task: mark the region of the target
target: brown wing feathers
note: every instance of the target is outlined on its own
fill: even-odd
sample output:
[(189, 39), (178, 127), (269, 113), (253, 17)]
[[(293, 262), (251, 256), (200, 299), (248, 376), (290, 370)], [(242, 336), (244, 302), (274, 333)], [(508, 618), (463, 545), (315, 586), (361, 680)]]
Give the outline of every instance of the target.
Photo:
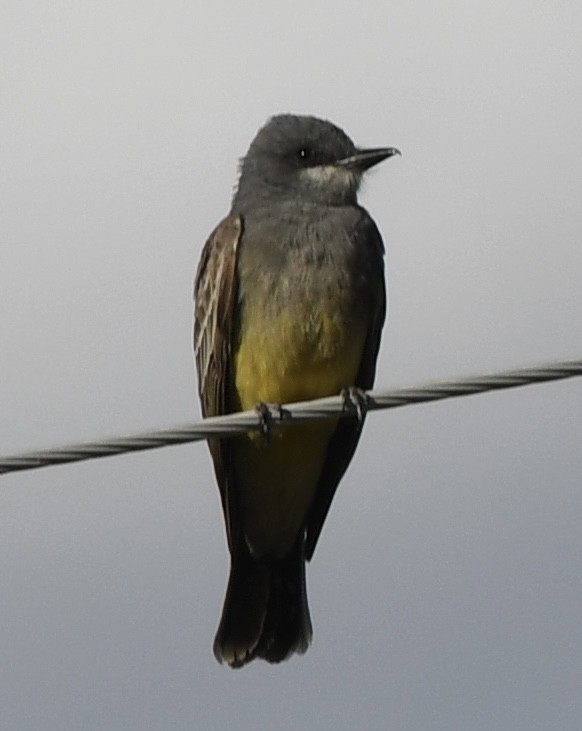
[[(194, 292), (195, 307), (194, 326), (194, 346), (202, 411), (205, 417), (228, 413), (228, 386), (230, 377), (232, 328), (234, 319), (233, 310), (237, 292), (236, 271), (237, 252), (242, 232), (242, 219), (237, 216), (229, 216), (218, 225), (205, 244), (195, 281)], [(226, 522), (229, 545), (232, 549), (232, 541), (234, 500), (229, 487), (231, 483), (228, 440), (210, 439), (209, 445), (215, 468)]]

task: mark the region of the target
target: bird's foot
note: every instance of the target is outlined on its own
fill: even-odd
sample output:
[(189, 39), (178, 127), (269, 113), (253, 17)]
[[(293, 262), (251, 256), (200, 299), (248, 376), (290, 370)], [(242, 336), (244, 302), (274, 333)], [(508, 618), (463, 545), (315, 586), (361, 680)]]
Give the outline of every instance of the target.
[(362, 423), (367, 412), (369, 402), (369, 398), (364, 390), (356, 386), (351, 386), (341, 390), (340, 395), (343, 401), (343, 410), (345, 411), (350, 410), (355, 412), (358, 422)]
[(266, 440), (270, 440), (272, 425), (275, 420), (282, 421), (291, 418), (291, 412), (283, 408), (280, 403), (274, 403), (270, 404), (263, 402), (259, 402), (253, 407), (259, 418), (259, 428), (262, 435)]

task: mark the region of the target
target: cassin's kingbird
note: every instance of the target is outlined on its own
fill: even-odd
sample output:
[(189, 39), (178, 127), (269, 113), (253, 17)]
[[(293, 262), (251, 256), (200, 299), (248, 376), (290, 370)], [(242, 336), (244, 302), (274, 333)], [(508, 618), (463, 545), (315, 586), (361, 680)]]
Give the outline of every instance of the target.
[[(357, 201), (357, 191), (364, 171), (399, 151), (393, 148), (358, 149), (340, 128), (316, 117), (285, 114), (272, 117), (254, 138), (240, 168), (240, 176), (229, 215), (216, 227), (205, 245), (195, 281), (194, 345), (203, 415), (211, 416), (251, 409), (260, 404), (279, 404), (338, 394), (348, 388), (369, 389), (372, 385), (386, 307), (382, 239), (375, 223)], [(335, 490), (354, 453), (364, 421), (353, 416), (271, 429), (268, 438), (258, 432), (234, 438), (209, 440), (225, 518), (231, 567), (222, 616), (214, 644), (217, 660), (237, 668), (258, 657), (274, 663), (307, 649), (312, 636), (305, 581), (305, 561), (311, 559)]]

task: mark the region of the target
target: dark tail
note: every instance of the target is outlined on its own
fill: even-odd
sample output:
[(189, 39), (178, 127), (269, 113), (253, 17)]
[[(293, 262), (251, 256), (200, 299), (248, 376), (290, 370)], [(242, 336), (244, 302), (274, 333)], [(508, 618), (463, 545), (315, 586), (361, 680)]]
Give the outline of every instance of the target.
[(214, 653), (218, 661), (234, 668), (241, 667), (258, 656), (272, 663), (282, 662), (295, 652), (303, 654), (311, 643), (312, 631), (307, 600), (305, 577), (304, 536), (300, 535), (290, 553), (282, 559), (265, 558), (257, 560), (251, 556), (243, 539), (232, 557), (231, 569), (222, 616), (214, 644)]

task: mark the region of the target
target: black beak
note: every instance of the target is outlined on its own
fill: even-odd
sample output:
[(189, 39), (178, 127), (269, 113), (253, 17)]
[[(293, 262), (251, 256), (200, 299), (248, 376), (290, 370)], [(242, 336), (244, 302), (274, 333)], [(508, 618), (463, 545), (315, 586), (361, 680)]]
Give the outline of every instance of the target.
[(373, 166), (394, 155), (401, 155), (400, 151), (395, 148), (389, 147), (387, 148), (374, 148), (358, 150), (355, 154), (335, 162), (336, 166), (351, 170), (356, 170), (360, 172), (364, 172)]

